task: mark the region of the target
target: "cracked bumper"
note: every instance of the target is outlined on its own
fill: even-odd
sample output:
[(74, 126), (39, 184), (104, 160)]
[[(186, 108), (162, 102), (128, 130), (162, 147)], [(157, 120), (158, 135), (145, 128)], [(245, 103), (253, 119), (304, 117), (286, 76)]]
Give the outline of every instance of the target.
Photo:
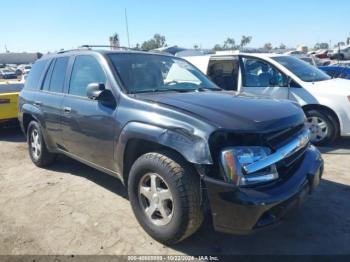
[(214, 226), (215, 230), (229, 233), (244, 234), (249, 233), (255, 230), (274, 224), (296, 207), (300, 206), (318, 185), (323, 171), (323, 161), (320, 153), (314, 146), (309, 146), (304, 155), (303, 159), (294, 173), (290, 175), (287, 179), (282, 179), (271, 184), (263, 186), (249, 187), (237, 187), (228, 183), (208, 177), (204, 178), (210, 203)]

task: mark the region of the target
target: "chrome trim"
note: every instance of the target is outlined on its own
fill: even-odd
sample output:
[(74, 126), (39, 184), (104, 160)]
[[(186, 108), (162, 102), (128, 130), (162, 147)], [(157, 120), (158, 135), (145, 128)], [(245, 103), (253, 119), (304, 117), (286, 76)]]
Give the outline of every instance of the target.
[(308, 129), (303, 131), (296, 136), (297, 137), (285, 145), (279, 148), (275, 153), (271, 154), (264, 158), (256, 162), (249, 165), (243, 167), (244, 171), (248, 174), (254, 173), (260, 170), (270, 166), (288, 157), (306, 146), (309, 142), (309, 133)]
[(277, 172), (272, 172), (274, 173), (263, 174), (265, 175), (247, 176), (245, 176), (241, 178), (241, 181), (242, 185), (250, 184), (259, 183), (265, 182), (277, 179), (279, 177)]

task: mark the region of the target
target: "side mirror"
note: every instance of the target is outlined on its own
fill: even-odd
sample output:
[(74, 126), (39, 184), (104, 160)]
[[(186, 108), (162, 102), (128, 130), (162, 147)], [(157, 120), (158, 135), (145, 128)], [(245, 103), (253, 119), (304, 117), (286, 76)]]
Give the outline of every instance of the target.
[(88, 85), (87, 90), (87, 97), (93, 100), (97, 100), (103, 104), (103, 105), (108, 107), (115, 108), (116, 106), (116, 100), (113, 94), (110, 90), (106, 89), (104, 84), (102, 83), (92, 83)]
[(87, 87), (87, 97), (93, 100), (98, 100), (98, 99), (100, 95), (105, 89), (105, 85), (102, 83), (90, 83)]

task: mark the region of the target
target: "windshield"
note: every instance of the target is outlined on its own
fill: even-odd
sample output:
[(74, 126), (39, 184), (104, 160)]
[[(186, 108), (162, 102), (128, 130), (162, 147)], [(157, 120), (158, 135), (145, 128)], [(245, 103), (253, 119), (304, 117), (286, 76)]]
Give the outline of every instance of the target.
[(315, 67), (297, 58), (290, 56), (280, 56), (278, 57), (272, 57), (272, 59), (276, 61), (285, 67), (298, 77), (303, 81), (308, 82), (314, 82), (323, 81), (331, 79), (327, 74)]
[(169, 56), (131, 53), (118, 54), (114, 53), (108, 55), (128, 93), (154, 92), (171, 91), (178, 91), (182, 92), (198, 90), (221, 90), (202, 73), (197, 69), (184, 60)]

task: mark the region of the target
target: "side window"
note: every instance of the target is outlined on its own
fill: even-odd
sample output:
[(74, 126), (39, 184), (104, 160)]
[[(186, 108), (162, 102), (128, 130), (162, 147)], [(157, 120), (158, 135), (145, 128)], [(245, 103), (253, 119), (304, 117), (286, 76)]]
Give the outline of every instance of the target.
[(69, 94), (86, 97), (86, 90), (87, 86), (91, 83), (102, 83), (106, 84), (107, 80), (106, 76), (99, 63), (94, 57), (86, 55), (76, 56), (74, 63), (70, 81)]
[(215, 84), (222, 88), (226, 90), (237, 90), (237, 85), (239, 70), (239, 62), (238, 58), (231, 58), (233, 59), (223, 60), (213, 60), (209, 62), (208, 73), (208, 75)]
[(244, 67), (243, 74), (243, 83), (245, 87), (270, 87), (268, 86), (287, 87), (288, 83), (287, 77), (278, 70), (272, 66), (268, 63), (258, 59), (248, 58), (243, 58), (243, 63)]
[(66, 74), (69, 57), (61, 57), (56, 59), (51, 78), (50, 82), (50, 86), (49, 90), (52, 92), (56, 92), (59, 93), (63, 92), (64, 83)]
[(29, 74), (27, 80), (26, 78), (25, 87), (23, 88), (34, 89), (40, 89), (40, 81), (45, 69), (48, 62), (48, 60), (43, 60), (36, 62), (33, 66)]
[(43, 83), (42, 90), (46, 90), (47, 91), (49, 90), (51, 78), (53, 69), (55, 64), (55, 60), (53, 59), (45, 76), (44, 82)]

